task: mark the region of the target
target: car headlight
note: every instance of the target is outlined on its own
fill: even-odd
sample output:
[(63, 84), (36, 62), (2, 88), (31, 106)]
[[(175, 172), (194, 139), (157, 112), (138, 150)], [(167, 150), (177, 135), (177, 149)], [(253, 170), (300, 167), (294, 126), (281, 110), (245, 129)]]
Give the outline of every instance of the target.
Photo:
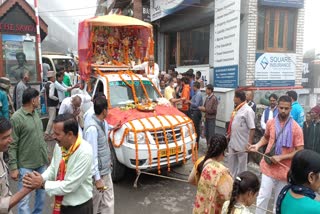
[[(185, 138), (189, 137), (189, 136), (194, 134), (194, 130), (192, 124), (186, 124), (183, 128), (184, 136)], [(189, 130), (188, 128), (189, 126)], [(189, 131), (190, 129), (190, 133)]]
[[(145, 143), (145, 134), (143, 133), (137, 133), (136, 135), (137, 143), (142, 144), (140, 143)], [(133, 132), (129, 132), (127, 136), (127, 142), (133, 144), (135, 143), (135, 134)]]

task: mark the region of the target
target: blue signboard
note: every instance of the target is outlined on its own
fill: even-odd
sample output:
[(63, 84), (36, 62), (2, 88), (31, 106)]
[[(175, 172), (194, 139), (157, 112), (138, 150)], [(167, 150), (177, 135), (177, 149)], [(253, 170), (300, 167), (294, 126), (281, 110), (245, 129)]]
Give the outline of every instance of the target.
[(230, 66), (226, 66), (214, 68), (214, 87), (227, 88), (237, 88), (238, 86), (238, 65), (234, 65)]
[(272, 6), (281, 7), (298, 8), (303, 8), (304, 6), (304, 0), (259, 0), (259, 4), (265, 6)]

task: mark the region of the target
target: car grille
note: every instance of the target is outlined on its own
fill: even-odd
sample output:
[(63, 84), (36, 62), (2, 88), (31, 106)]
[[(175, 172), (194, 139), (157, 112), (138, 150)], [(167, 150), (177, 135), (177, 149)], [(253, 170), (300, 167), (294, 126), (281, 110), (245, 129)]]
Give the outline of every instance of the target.
[(166, 129), (164, 134), (163, 130), (160, 130), (156, 132), (151, 132), (152, 138), (153, 136), (154, 141), (156, 141), (156, 137), (157, 135), (159, 145), (160, 144), (165, 144), (165, 133), (168, 140), (168, 143), (174, 143), (174, 134), (175, 134), (176, 139), (177, 141), (181, 140), (181, 132), (179, 127), (178, 129), (174, 129), (174, 133), (173, 132), (172, 129)]

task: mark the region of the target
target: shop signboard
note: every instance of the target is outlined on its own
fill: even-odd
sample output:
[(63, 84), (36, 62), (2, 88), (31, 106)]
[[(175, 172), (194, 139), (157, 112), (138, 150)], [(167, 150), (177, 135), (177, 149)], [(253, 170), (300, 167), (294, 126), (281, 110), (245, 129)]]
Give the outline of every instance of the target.
[(259, 0), (259, 4), (265, 6), (281, 7), (298, 8), (303, 8), (304, 6), (304, 0)]
[(182, 9), (191, 6), (191, 8), (193, 4), (200, 3), (200, 0), (151, 0), (150, 3), (151, 21), (154, 21), (171, 14)]
[(150, 16), (150, 6), (148, 5), (143, 5), (142, 8), (142, 20), (146, 22), (150, 22), (151, 21)]
[(240, 11), (241, 1), (237, 0), (215, 0), (215, 18), (214, 41), (214, 86), (224, 88), (234, 88), (238, 87), (239, 59), (239, 54), (240, 22)]
[(295, 86), (296, 66), (296, 54), (292, 53), (256, 53), (255, 76), (255, 87), (263, 87), (284, 86)]

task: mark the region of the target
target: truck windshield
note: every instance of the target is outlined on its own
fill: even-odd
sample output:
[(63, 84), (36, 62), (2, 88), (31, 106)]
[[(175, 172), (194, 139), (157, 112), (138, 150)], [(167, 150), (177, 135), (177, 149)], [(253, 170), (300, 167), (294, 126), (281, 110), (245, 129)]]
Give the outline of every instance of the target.
[[(109, 81), (110, 95), (110, 101), (112, 106), (115, 107), (121, 106), (130, 103), (134, 103), (133, 93), (131, 88), (122, 81), (111, 81), (110, 83)], [(142, 80), (142, 84), (143, 84), (147, 92), (150, 99), (155, 102), (160, 97), (158, 93), (154, 88), (151, 82), (147, 80)], [(141, 85), (140, 81), (136, 80), (135, 82), (134, 80), (134, 86), (136, 94), (137, 97), (139, 101), (146, 98), (145, 94)], [(130, 84), (132, 83), (130, 80), (126, 81)]]

